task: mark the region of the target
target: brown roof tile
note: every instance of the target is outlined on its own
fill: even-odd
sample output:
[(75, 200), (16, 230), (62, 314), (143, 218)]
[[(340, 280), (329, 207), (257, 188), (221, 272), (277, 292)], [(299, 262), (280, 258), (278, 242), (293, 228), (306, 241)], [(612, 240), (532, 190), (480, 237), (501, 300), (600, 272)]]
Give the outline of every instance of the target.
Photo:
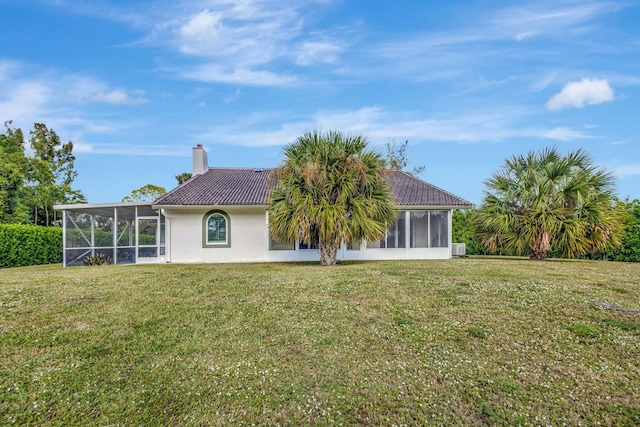
[[(272, 169), (228, 168), (210, 168), (206, 173), (194, 177), (157, 199), (153, 204), (157, 206), (267, 206), (269, 187), (267, 178)], [(403, 172), (397, 171), (390, 171), (388, 179), (397, 204), (401, 206), (444, 207), (472, 207), (471, 203), (452, 194)]]
[(399, 171), (390, 171), (388, 181), (393, 193), (396, 204), (400, 206), (457, 207), (472, 207), (471, 203), (440, 188), (412, 176), (407, 173)]

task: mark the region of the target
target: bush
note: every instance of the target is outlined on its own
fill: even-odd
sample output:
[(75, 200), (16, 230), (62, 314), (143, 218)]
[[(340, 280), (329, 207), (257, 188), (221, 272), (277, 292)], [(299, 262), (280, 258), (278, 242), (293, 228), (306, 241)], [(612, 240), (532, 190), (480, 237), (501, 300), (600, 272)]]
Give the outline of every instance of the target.
[(625, 235), (623, 239), (622, 245), (607, 254), (607, 258), (615, 261), (636, 262), (640, 262), (640, 200), (634, 200), (633, 202), (627, 203), (628, 213), (625, 223)]
[(5, 224), (0, 224), (0, 268), (58, 263), (62, 262), (62, 229), (57, 227), (48, 227), (29, 225)]
[(92, 266), (107, 265), (111, 265), (112, 263), (112, 258), (104, 255), (103, 253), (99, 253), (94, 256), (89, 256), (84, 259), (85, 266), (86, 265)]
[(481, 242), (476, 235), (476, 232), (472, 224), (473, 222), (473, 218), (476, 214), (476, 209), (459, 210), (454, 210), (452, 220), (452, 242), (466, 243), (466, 255), (496, 255), (501, 253), (489, 251), (488, 249), (484, 248)]
[(623, 202), (628, 212), (624, 221), (625, 233), (622, 240), (622, 244), (615, 248), (594, 254), (589, 258), (596, 259), (601, 259), (614, 261), (631, 262), (640, 262), (640, 200), (635, 200), (631, 202)]

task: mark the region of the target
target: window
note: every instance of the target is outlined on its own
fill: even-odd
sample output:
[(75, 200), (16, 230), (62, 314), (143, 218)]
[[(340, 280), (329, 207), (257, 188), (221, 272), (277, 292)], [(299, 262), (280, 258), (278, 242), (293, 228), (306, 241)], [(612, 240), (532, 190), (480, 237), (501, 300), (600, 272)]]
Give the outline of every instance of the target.
[(311, 244), (303, 242), (299, 242), (299, 246), (298, 248), (302, 250), (305, 249), (319, 249), (319, 241), (317, 242), (312, 242)]
[(153, 258), (158, 256), (157, 248), (158, 246), (158, 218), (152, 218), (146, 217), (140, 218), (139, 216), (137, 227), (138, 249), (138, 258)]
[(361, 250), (362, 244), (363, 243), (353, 243), (346, 246), (346, 249), (352, 251), (357, 251)]
[(286, 250), (294, 250), (295, 248), (295, 244), (293, 243), (288, 243), (279, 241), (272, 239), (270, 239), (269, 248), (269, 250), (273, 251)]
[(406, 246), (405, 226), (406, 222), (406, 211), (399, 211), (398, 219), (389, 230), (386, 239), (386, 248), (405, 248)]
[(221, 211), (211, 211), (205, 215), (203, 225), (204, 228), (203, 233), (203, 247), (230, 247), (230, 223), (228, 215)]
[(410, 248), (428, 248), (429, 211), (410, 211)]
[(406, 248), (406, 211), (399, 211), (397, 220), (389, 229), (386, 235), (382, 240), (378, 241), (367, 242), (367, 248)]
[(292, 243), (275, 240), (270, 236), (269, 239), (269, 251), (276, 251), (293, 250), (300, 249), (298, 250), (315, 249), (315, 250), (319, 249), (319, 238), (314, 231), (316, 229), (312, 226), (311, 232), (312, 236), (315, 236), (316, 242), (311, 244), (303, 242)]
[(448, 211), (410, 211), (410, 248), (426, 248), (447, 247), (449, 234), (448, 223)]
[(311, 249), (318, 250), (320, 247), (320, 243), (319, 245), (320, 239), (319, 234), (318, 225), (312, 223), (310, 230), (310, 242), (306, 242), (300, 241), (298, 244), (298, 249), (302, 250)]
[(222, 215), (218, 213), (214, 213), (208, 218), (207, 223), (207, 244), (221, 244), (227, 243), (227, 232), (226, 228), (227, 223), (226, 218)]
[(430, 247), (448, 247), (448, 211), (430, 211)]

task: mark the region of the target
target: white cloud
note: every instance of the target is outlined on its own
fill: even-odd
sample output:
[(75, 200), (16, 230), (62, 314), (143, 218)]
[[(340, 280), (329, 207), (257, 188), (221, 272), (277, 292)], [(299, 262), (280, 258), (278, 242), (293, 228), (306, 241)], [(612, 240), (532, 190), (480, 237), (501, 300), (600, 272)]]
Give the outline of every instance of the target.
[[(547, 70), (550, 51), (546, 42), (551, 38), (554, 44), (554, 52), (564, 54), (567, 45), (578, 38), (584, 55), (601, 54), (601, 46), (597, 44), (590, 45), (584, 42), (586, 33), (596, 33), (601, 17), (615, 13), (625, 4), (603, 0), (539, 0), (522, 2), (510, 2), (518, 5), (509, 7), (484, 7), (471, 11), (466, 15), (467, 21), (451, 25), (446, 31), (440, 32), (427, 31), (410, 33), (400, 39), (391, 39), (367, 49), (376, 60), (385, 62), (384, 66), (371, 67), (366, 62), (359, 72), (367, 76), (374, 72), (403, 77), (416, 81), (437, 80), (451, 81), (462, 75), (471, 74), (475, 77), (480, 71), (499, 63), (505, 64), (505, 69), (510, 69), (508, 64), (526, 61), (529, 70), (539, 73), (541, 63)], [(524, 42), (532, 38), (541, 42), (514, 47), (512, 41)], [(519, 72), (520, 77), (527, 73)], [(567, 52), (568, 56), (576, 52)]]
[(313, 129), (313, 127), (309, 127), (307, 123), (293, 123), (283, 124), (278, 129), (250, 130), (238, 123), (230, 126), (221, 126), (199, 136), (198, 138), (203, 141), (209, 141), (213, 140), (224, 144), (253, 147), (261, 147), (282, 146), (294, 142), (297, 137), (305, 131)]
[(119, 89), (115, 89), (108, 92), (99, 92), (94, 95), (90, 99), (95, 102), (102, 102), (112, 104), (123, 104), (136, 105), (144, 103), (149, 101), (147, 99), (141, 96), (132, 96), (123, 90)]
[(240, 88), (237, 88), (234, 94), (226, 97), (224, 101), (225, 105), (226, 104), (232, 103), (238, 100), (241, 94)]
[[(219, 30), (223, 29), (221, 22), (221, 15), (218, 13), (214, 13), (207, 10), (205, 10), (193, 16), (188, 22), (178, 29), (178, 32), (183, 39), (184, 40), (202, 41), (211, 38), (216, 38), (216, 33), (220, 32)], [(198, 53), (196, 51), (191, 53)]]
[(553, 139), (563, 141), (568, 141), (578, 139), (590, 138), (581, 132), (575, 131), (565, 127), (558, 127), (553, 129), (543, 132), (541, 136), (545, 138)]
[(73, 141), (73, 152), (76, 153), (93, 153), (94, 149), (93, 144), (91, 144), (86, 142), (82, 142), (75, 140), (77, 141)]
[(38, 81), (17, 81), (13, 80), (4, 85), (0, 85), (0, 117), (3, 120), (13, 120), (17, 123), (26, 122), (37, 122), (31, 118), (37, 119), (45, 113), (47, 104), (51, 98), (53, 91), (43, 83)]
[[(233, 5), (223, 5), (217, 10), (204, 10), (187, 17), (175, 31), (180, 52), (189, 55), (213, 58), (229, 66), (249, 67), (263, 65), (287, 55), (290, 44), (300, 32), (300, 23), (297, 11), (292, 8), (270, 9), (258, 3), (247, 2), (244, 9)], [(167, 33), (164, 37), (170, 37)]]
[(73, 75), (67, 75), (59, 78), (63, 83), (57, 86), (59, 91), (65, 93), (66, 97), (73, 99), (77, 102), (82, 103), (89, 103), (94, 102), (118, 105), (126, 104), (131, 105), (138, 105), (149, 101), (144, 96), (144, 91), (138, 90), (127, 91), (119, 88), (113, 89), (109, 88), (107, 84), (90, 77)]
[(307, 66), (319, 63), (335, 63), (338, 58), (338, 54), (342, 52), (343, 48), (333, 41), (325, 40), (308, 40), (297, 45), (294, 51), (294, 62), (300, 65)]
[(518, 122), (523, 116), (527, 115), (527, 111), (520, 111), (516, 108), (474, 111), (451, 118), (430, 118), (416, 117), (413, 113), (389, 111), (377, 106), (370, 106), (352, 110), (323, 110), (294, 121), (286, 122), (276, 128), (270, 127), (270, 123), (284, 121), (273, 114), (252, 116), (223, 126), (218, 126), (205, 133), (201, 134), (197, 138), (204, 141), (214, 140), (223, 144), (246, 146), (281, 146), (294, 141), (297, 136), (306, 131), (317, 129), (322, 130), (339, 129), (344, 132), (362, 134), (367, 136), (373, 144), (382, 144), (390, 138), (407, 139), (414, 141), (432, 141), (462, 143), (494, 143), (513, 138), (548, 138), (565, 141), (590, 137), (582, 133), (566, 128), (545, 129), (519, 126)]
[(0, 60), (0, 83), (7, 79), (11, 76), (14, 75), (19, 68), (19, 64), (14, 61)]
[(593, 105), (611, 101), (615, 98), (613, 89), (609, 84), (607, 80), (585, 78), (580, 81), (575, 81), (567, 83), (561, 91), (553, 96), (546, 104), (546, 108), (552, 111), (568, 107), (580, 108), (586, 105)]
[(555, 0), (545, 0), (532, 2), (519, 2), (517, 6), (506, 8), (497, 12), (490, 20), (495, 31), (507, 34), (516, 34), (516, 40), (520, 41), (535, 35), (566, 35), (572, 32), (578, 32), (585, 31), (587, 23), (605, 14), (616, 11), (620, 5), (611, 1), (589, 0), (577, 1)]
[(539, 92), (544, 90), (558, 79), (558, 71), (555, 70), (551, 71), (547, 71), (542, 74), (536, 78), (530, 85), (533, 92)]
[(349, 42), (323, 32), (313, 31), (312, 27), (316, 19), (312, 13), (318, 9), (307, 7), (316, 3), (327, 4), (327, 0), (302, 0), (294, 2), (287, 0), (245, 0), (241, 2), (224, 0), (215, 2), (207, 1), (190, 2), (183, 10), (174, 10), (178, 13), (169, 19), (161, 20), (155, 25), (144, 42), (166, 46), (182, 54), (193, 57), (190, 65), (166, 68), (183, 78), (215, 83), (269, 86), (282, 86), (296, 83), (298, 79), (292, 78), (291, 72), (277, 71), (295, 66), (310, 66), (320, 64), (335, 64)]
[(613, 172), (617, 177), (622, 178), (629, 176), (640, 175), (640, 164), (630, 164), (632, 165), (627, 165), (615, 167), (613, 170)]
[(524, 32), (518, 33), (515, 37), (515, 38), (517, 41), (521, 41), (532, 38), (535, 36), (535, 33), (531, 31), (527, 31), (529, 32)]
[[(152, 156), (185, 157), (189, 157), (190, 153), (180, 147), (176, 147), (176, 145), (130, 144), (114, 143), (102, 143), (98, 144), (93, 144), (89, 147), (82, 147), (84, 152), (89, 152), (93, 154), (113, 154), (118, 155), (141, 156), (147, 157)], [(74, 142), (74, 150), (77, 148)]]
[(258, 70), (254, 70), (247, 68), (242, 68), (226, 69), (216, 63), (206, 64), (182, 72), (182, 77), (205, 82), (216, 82), (232, 84), (241, 84), (253, 86), (282, 86), (291, 84), (297, 82), (297, 77), (292, 75), (278, 74), (270, 71)]
[[(247, 48), (251, 41), (241, 36), (242, 28), (228, 26), (223, 24), (223, 18), (221, 13), (204, 10), (190, 17), (186, 23), (179, 27), (176, 31), (179, 42), (179, 51), (185, 54), (207, 57), (226, 57), (239, 55), (238, 49), (240, 44)], [(249, 59), (244, 59), (248, 62), (253, 62), (252, 55)], [(264, 61), (259, 59), (256, 62), (260, 63)]]
[(65, 141), (70, 140), (74, 142), (74, 152), (95, 153), (94, 144), (86, 141), (88, 135), (104, 135), (124, 133), (137, 123), (128, 120), (109, 118), (91, 113), (86, 103), (133, 104), (146, 102), (143, 92), (138, 90), (126, 91), (122, 89), (112, 89), (105, 83), (89, 77), (70, 74), (64, 74), (54, 71), (43, 72), (24, 63), (10, 62), (0, 62), (0, 120), (13, 120), (13, 126), (21, 128), (26, 132), (31, 129), (34, 123), (46, 123), (49, 128), (54, 130)]

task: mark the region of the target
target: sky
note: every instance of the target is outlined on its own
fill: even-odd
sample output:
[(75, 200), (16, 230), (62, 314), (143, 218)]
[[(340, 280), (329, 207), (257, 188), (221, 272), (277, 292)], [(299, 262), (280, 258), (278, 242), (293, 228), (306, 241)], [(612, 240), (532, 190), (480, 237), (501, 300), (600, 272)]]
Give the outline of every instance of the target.
[(191, 148), (201, 143), (208, 152), (209, 166), (236, 167), (277, 167), (282, 161), (282, 148), (305, 132), (334, 130), (366, 136), (372, 149), (384, 152), (386, 143), (408, 141), (409, 167), (425, 165), (421, 178), (478, 205), (482, 200), (486, 180), (511, 156), (556, 146), (563, 154), (580, 148), (590, 153), (596, 165), (615, 173), (618, 197), (640, 199), (640, 1), (552, 0), (462, 0), (449, 2), (430, 0), (373, 1), (369, 0), (93, 0), (0, 0), (0, 121), (11, 120), (28, 135), (34, 123), (44, 123), (64, 141), (73, 141), (78, 175), (73, 186), (84, 193), (89, 203), (119, 202), (133, 190), (150, 183), (170, 190), (178, 184), (174, 176), (191, 170)]

